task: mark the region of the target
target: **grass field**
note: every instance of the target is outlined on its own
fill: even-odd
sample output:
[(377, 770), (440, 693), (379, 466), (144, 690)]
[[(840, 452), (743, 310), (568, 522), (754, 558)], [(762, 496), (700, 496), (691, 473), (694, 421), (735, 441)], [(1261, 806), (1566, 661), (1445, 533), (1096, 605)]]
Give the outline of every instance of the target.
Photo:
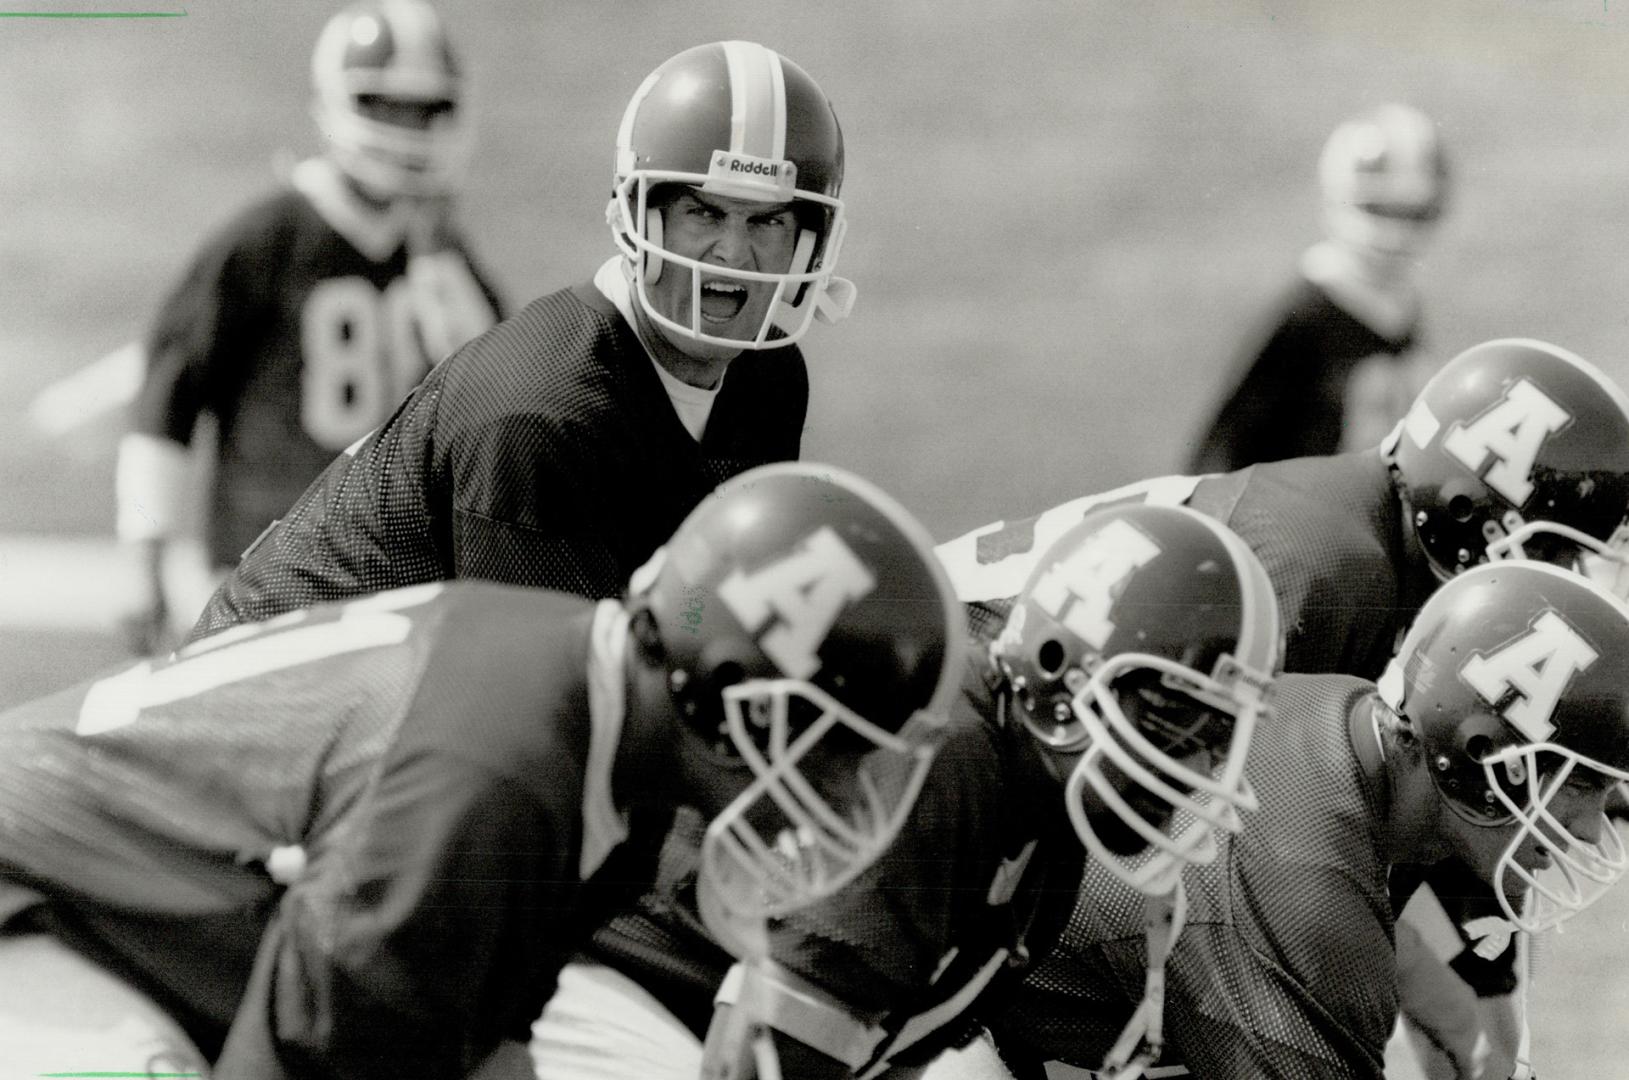
[[(814, 394), (804, 456), (850, 467), (902, 497), (940, 535), (1180, 466), (1249, 329), (1317, 229), (1313, 166), (1325, 133), (1353, 110), (1399, 97), (1439, 117), (1457, 168), (1453, 205), (1427, 262), (1427, 349), (1438, 359), (1494, 335), (1542, 336), (1578, 351), (1629, 382), (1629, 109), (1629, 17), (1606, 0), (1389, 0), (1339, 5), (1300, 0), (877, 2), (443, 0), (476, 78), (482, 138), (464, 220), (495, 276), (516, 302), (582, 278), (611, 250), (602, 219), (620, 110), (643, 73), (682, 46), (730, 36), (760, 40), (798, 60), (831, 94), (847, 133), (850, 234), (842, 269), (862, 290), (854, 318), (808, 339)], [(310, 151), (305, 58), (330, 5), (309, 0), (192, 0), (181, 19), (0, 19), (0, 534), (106, 536), (111, 530), (111, 454), (118, 418), (54, 440), (30, 433), (22, 414), (35, 392), (137, 334), (200, 235), (274, 182), (273, 159)], [(1553, 943), (1540, 990), (1537, 1056), (1545, 1077), (1623, 1076), (1629, 1052), (1629, 905), (1622, 896)], [(0, 704), (41, 692), (118, 658), (118, 645), (100, 631), (0, 629)], [(58, 10), (90, 10), (89, 0), (43, 0)], [(112, 0), (101, 9), (165, 7)]]

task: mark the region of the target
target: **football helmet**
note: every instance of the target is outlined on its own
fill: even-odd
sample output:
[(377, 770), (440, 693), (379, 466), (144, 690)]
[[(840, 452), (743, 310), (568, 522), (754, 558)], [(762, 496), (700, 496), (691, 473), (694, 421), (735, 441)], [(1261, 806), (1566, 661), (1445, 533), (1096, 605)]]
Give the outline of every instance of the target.
[[(1255, 798), (1243, 772), (1253, 730), (1269, 708), (1271, 680), (1282, 662), (1284, 641), (1276, 598), (1265, 570), (1246, 544), (1224, 526), (1186, 507), (1126, 504), (1093, 511), (1053, 542), (1039, 558), (990, 653), (1007, 686), (1002, 697), (1046, 753), (1072, 762), (1065, 786), (1066, 807), (1076, 831), (1093, 857), (1121, 880), (1153, 896), (1173, 889), (1184, 865), (1215, 858), (1214, 828), (1239, 830), (1239, 810), (1255, 808)], [(1192, 818), (1174, 835), (1172, 817), (1179, 810)], [(1088, 809), (1087, 788), (1105, 810)]]
[[(1629, 865), (1622, 840), (1603, 813), (1608, 789), (1629, 778), (1629, 679), (1621, 660), (1629, 651), (1629, 606), (1590, 581), (1545, 563), (1515, 561), (1476, 567), (1444, 585), (1424, 605), (1380, 682), (1380, 695), (1417, 733), (1438, 790), (1456, 814), (1476, 826), (1517, 826), (1496, 867), (1494, 884), (1510, 921), (1530, 932), (1551, 927), (1593, 902)], [(1511, 897), (1531, 889), (1525, 906)]]
[(1412, 256), (1444, 209), (1449, 175), (1447, 161), (1435, 123), (1415, 108), (1393, 102), (1339, 125), (1327, 140), (1318, 164), (1326, 227), (1332, 241), (1361, 256), (1389, 259)]
[(888, 496), (859, 478), (827, 465), (777, 464), (750, 470), (722, 485), (685, 520), (668, 544), (629, 583), (636, 627), (645, 621), (680, 714), (725, 758), (750, 769), (751, 783), (710, 825), (703, 843), (702, 866), (727, 910), (753, 921), (775, 917), (829, 895), (862, 871), (892, 842), (920, 790), (966, 662), (964, 618), (922, 527)]
[[(315, 119), (338, 166), (373, 196), (388, 199), (405, 196), (437, 196), (452, 193), (461, 183), (472, 143), (465, 111), (464, 77), (436, 11), (422, 0), (368, 0), (346, 8), (331, 18), (320, 35), (312, 57)], [(417, 110), (423, 121), (422, 127), (391, 113), (404, 107)]]
[(1407, 514), (1433, 571), (1442, 581), (1484, 560), (1514, 557), (1537, 558), (1589, 572), (1621, 565), (1629, 506), (1629, 397), (1593, 365), (1555, 345), (1528, 339), (1500, 339), (1475, 346), (1450, 361), (1427, 384), (1382, 447)]
[[(628, 105), (618, 131), (613, 193), (607, 216), (614, 238), (634, 268), (634, 294), (645, 313), (661, 327), (698, 341), (750, 349), (778, 347), (801, 338), (817, 314), (831, 323), (846, 315), (854, 300), (853, 284), (833, 276), (847, 225), (840, 193), (844, 167), (843, 137), (830, 103), (817, 84), (798, 65), (757, 43), (726, 41), (694, 47), (669, 59), (646, 78)], [(799, 225), (791, 264), (786, 273), (734, 270), (677, 255), (663, 246), (662, 213), (649, 204), (653, 188), (671, 182), (738, 199), (791, 204)], [(773, 301), (755, 338), (743, 340), (708, 334), (701, 329), (701, 270), (710, 278), (777, 284)], [(669, 260), (691, 270), (691, 316), (687, 326), (658, 312), (647, 294)]]

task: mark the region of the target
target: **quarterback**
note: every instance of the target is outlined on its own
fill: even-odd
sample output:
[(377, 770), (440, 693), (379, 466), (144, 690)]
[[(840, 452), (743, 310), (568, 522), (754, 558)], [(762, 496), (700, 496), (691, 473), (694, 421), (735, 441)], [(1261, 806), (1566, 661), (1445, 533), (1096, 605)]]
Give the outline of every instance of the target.
[(798, 457), (808, 397), (807, 373), (797, 344), (818, 313), (832, 320), (846, 313), (853, 287), (833, 276), (846, 225), (842, 200), (844, 141), (827, 97), (801, 67), (759, 44), (732, 40), (690, 48), (659, 66), (636, 90), (617, 133), (609, 225), (619, 251), (590, 280), (539, 299), (441, 363), (383, 426), (333, 463), (247, 554), (204, 611), (193, 637), (325, 599), (445, 578), (474, 577), (611, 597), (714, 485), (751, 467)]
[[(0, 893), (5, 911), (95, 959), (163, 1005), (225, 1076), (463, 1076), (508, 1040), (522, 1039), (554, 988), (557, 970), (609, 906), (649, 887), (653, 853), (677, 804), (717, 818), (702, 851), (720, 907), (745, 920), (785, 915), (850, 883), (898, 832), (943, 735), (963, 653), (962, 617), (919, 526), (880, 491), (835, 469), (780, 464), (746, 473), (702, 503), (633, 583), (625, 603), (487, 583), (431, 583), (317, 608), (218, 635), (162, 662), (147, 662), (0, 715)], [(808, 495), (788, 514), (787, 491)]]
[[(288, 188), (254, 203), (207, 241), (165, 302), (145, 342), (147, 373), (133, 413), (133, 429), (121, 442), (116, 474), (118, 535), (135, 549), (148, 589), (131, 626), (142, 652), (158, 651), (173, 616), (184, 633), (208, 594), (260, 532), (288, 508), (336, 455), (385, 420), (437, 360), (493, 325), (501, 306), (449, 216), (471, 146), (464, 73), (435, 10), (421, 0), (366, 0), (333, 16), (322, 32), (312, 57), (313, 111), (326, 151), (293, 167)], [(216, 422), (215, 458), (205, 526), (208, 562), (217, 577), (186, 609), (169, 611), (163, 581), (166, 549), (182, 526), (191, 474), (185, 450), (205, 412)]]

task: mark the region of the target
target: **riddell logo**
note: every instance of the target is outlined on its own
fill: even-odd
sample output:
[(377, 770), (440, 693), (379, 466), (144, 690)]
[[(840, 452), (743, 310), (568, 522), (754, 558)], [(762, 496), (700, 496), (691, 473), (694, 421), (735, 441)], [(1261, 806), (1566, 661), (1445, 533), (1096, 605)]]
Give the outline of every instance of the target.
[(721, 157), (714, 164), (720, 168), (725, 169), (730, 173), (739, 173), (760, 175), (775, 178), (779, 176), (781, 169), (781, 165), (763, 161), (732, 159)]
[(716, 186), (725, 193), (730, 186), (748, 185), (761, 191), (765, 185), (773, 187), (781, 197), (790, 198), (796, 183), (796, 166), (788, 160), (763, 159), (748, 155), (719, 152), (711, 159), (708, 186)]

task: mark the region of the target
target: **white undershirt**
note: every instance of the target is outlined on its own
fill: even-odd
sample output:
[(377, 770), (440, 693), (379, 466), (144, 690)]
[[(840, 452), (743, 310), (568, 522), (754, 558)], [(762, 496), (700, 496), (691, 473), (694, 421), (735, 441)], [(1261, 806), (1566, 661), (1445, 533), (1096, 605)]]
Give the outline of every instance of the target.
[(372, 262), (385, 262), (405, 243), (414, 212), (406, 200), (397, 200), (384, 207), (371, 206), (352, 191), (338, 167), (330, 159), (318, 157), (302, 161), (294, 167), (290, 179), (292, 186), (301, 193), (329, 226)]
[[(676, 378), (652, 357), (651, 361), (682, 424), (697, 442), (701, 440), (723, 379), (711, 389), (697, 388)], [(594, 284), (615, 306), (636, 334), (638, 325), (633, 310), (631, 289), (624, 270), (626, 259), (619, 255), (608, 260), (595, 274)]]
[(1338, 306), (1378, 335), (1389, 340), (1396, 340), (1416, 321), (1419, 305), (1417, 291), (1411, 283), (1399, 282), (1389, 287), (1381, 286), (1364, 276), (1352, 255), (1335, 244), (1326, 241), (1314, 244), (1303, 253), (1300, 270), (1308, 280), (1322, 289)]

